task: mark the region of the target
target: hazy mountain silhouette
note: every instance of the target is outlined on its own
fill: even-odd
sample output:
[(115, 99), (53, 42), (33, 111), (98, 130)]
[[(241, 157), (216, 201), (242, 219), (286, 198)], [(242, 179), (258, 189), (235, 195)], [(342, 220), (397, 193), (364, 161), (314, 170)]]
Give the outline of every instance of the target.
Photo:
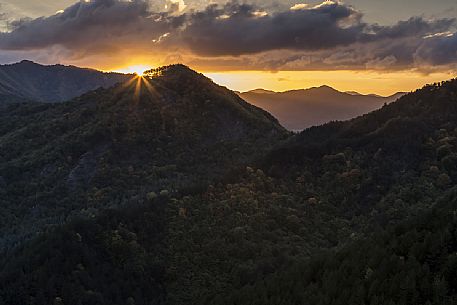
[(71, 66), (56, 65), (48, 66), (41, 65), (33, 62), (25, 60), (19, 63), (7, 65), (0, 65), (0, 104), (11, 102), (33, 101), (44, 102), (60, 102), (68, 100), (100, 87), (108, 88), (117, 83), (125, 81), (133, 77), (132, 75), (128, 75), (117, 73), (104, 73), (99, 71)]
[(322, 86), (308, 89), (287, 91), (283, 92), (275, 92), (261, 89), (240, 93), (241, 97), (250, 103), (268, 111), (276, 117), (287, 129), (296, 131), (328, 122), (336, 120), (346, 120), (369, 112), (376, 109), (380, 108), (383, 104), (393, 102), (405, 93), (398, 93), (388, 97), (382, 97), (374, 95), (363, 95), (356, 92), (340, 92), (328, 86)]

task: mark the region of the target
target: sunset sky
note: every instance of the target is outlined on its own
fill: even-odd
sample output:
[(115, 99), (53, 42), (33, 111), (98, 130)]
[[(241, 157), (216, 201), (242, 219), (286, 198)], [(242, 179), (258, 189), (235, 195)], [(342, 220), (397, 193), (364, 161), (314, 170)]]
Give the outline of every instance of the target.
[(278, 91), (326, 84), (341, 90), (354, 90), (364, 93), (391, 94), (398, 91), (410, 91), (427, 83), (457, 77), (457, 0), (363, 0), (331, 1), (255, 0), (240, 1), (168, 0), (149, 1), (145, 0), (45, 0), (41, 1), (19, 0), (0, 0), (0, 63), (9, 63), (29, 59), (44, 64), (69, 64), (103, 70), (128, 72), (175, 63), (184, 63), (232, 89), (243, 91), (260, 87)]

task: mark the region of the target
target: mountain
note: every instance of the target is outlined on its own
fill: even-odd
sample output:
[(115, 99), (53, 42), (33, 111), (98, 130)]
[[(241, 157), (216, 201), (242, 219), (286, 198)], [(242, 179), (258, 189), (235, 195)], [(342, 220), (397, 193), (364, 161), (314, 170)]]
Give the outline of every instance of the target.
[(4, 252), (0, 256), (0, 303), (11, 304), (231, 304), (367, 304), (454, 304), (457, 296), (456, 258), (457, 154), (457, 80), (427, 86), (373, 112), (347, 121), (329, 123), (294, 134), (287, 133), (268, 113), (245, 102), (236, 95), (183, 66), (177, 65), (149, 71), (146, 78), (89, 93), (68, 103), (54, 104), (17, 104), (8, 106), (0, 127), (1, 219)]
[(260, 94), (273, 94), (277, 92), (274, 91), (262, 89), (255, 89), (250, 91), (249, 92), (249, 93)]
[[(170, 226), (174, 228), (169, 236), (172, 249), (168, 276), (174, 281), (167, 285), (174, 304), (299, 304), (311, 296), (314, 304), (347, 304), (349, 296), (361, 296), (349, 304), (371, 304), (378, 300), (383, 304), (403, 304), (401, 296), (405, 288), (397, 283), (404, 283), (419, 297), (409, 299), (405, 304), (442, 304), (442, 298), (433, 299), (434, 291), (427, 288), (439, 283), (439, 288), (452, 287), (455, 282), (454, 263), (455, 233), (438, 240), (436, 249), (427, 242), (418, 250), (414, 243), (403, 244), (410, 237), (420, 243), (423, 235), (439, 236), (444, 232), (454, 232), (453, 223), (446, 222), (439, 226), (432, 226), (453, 215), (457, 204), (456, 193), (457, 80), (429, 86), (407, 95), (375, 112), (344, 122), (335, 122), (308, 129), (280, 144), (229, 184), (212, 187), (200, 197), (180, 201), (175, 205), (187, 208), (191, 217), (175, 220)], [(414, 283), (414, 278), (421, 278), (421, 272), (413, 276), (403, 271), (413, 265), (416, 273), (418, 264), (430, 269), (422, 280), (425, 284)], [(376, 274), (374, 287), (370, 288), (371, 282), (363, 279), (370, 267)], [(457, 291), (450, 289), (439, 292), (447, 299), (455, 298)], [(379, 236), (393, 236), (393, 244), (385, 241), (375, 248)], [(395, 255), (391, 266), (381, 260), (385, 253)], [(429, 218), (434, 220), (425, 228), (413, 224), (428, 223)], [(384, 272), (375, 268), (395, 268), (393, 272)], [(434, 211), (443, 202), (446, 203), (437, 215)], [(339, 269), (339, 261), (348, 262)], [(368, 294), (375, 288), (378, 295)], [(371, 247), (371, 251), (355, 252)], [(288, 286), (296, 281), (298, 286)], [(342, 280), (349, 273), (352, 277)], [(414, 236), (415, 229), (421, 232)], [(367, 253), (363, 260), (359, 257)]]
[(405, 93), (398, 93), (388, 97), (382, 97), (375, 95), (363, 95), (356, 92), (341, 92), (327, 86), (322, 86), (315, 88), (278, 92), (269, 91), (261, 89), (240, 93), (241, 97), (252, 104), (268, 111), (278, 118), (281, 124), (290, 130), (298, 131), (309, 127), (323, 124), (331, 121), (342, 120), (346, 120), (364, 114), (381, 107), (386, 103), (394, 101)]
[[(52, 104), (31, 103), (7, 105), (0, 114), (0, 182), (2, 217), (0, 228), (0, 243), (4, 246), (14, 245), (49, 226), (65, 222), (68, 217), (95, 214), (98, 209), (145, 201), (148, 194), (172, 193), (179, 191), (187, 192), (204, 187), (228, 170), (248, 161), (288, 134), (270, 114), (245, 102), (235, 94), (213, 83), (205, 77), (183, 66), (170, 66), (153, 71), (161, 75), (148, 78), (138, 78), (108, 89), (100, 88), (66, 103)], [(13, 216), (20, 211), (21, 217)]]
[[(457, 163), (456, 145), (457, 133), (457, 80), (424, 87), (379, 110), (349, 121), (329, 123), (320, 127), (313, 127), (295, 136), (274, 151), (262, 162), (264, 171), (277, 179), (298, 183), (306, 203), (313, 208), (302, 208), (305, 216), (316, 214), (316, 206), (325, 211), (335, 211), (328, 221), (334, 222), (342, 216), (346, 221), (330, 232), (338, 235), (336, 249), (293, 261), (290, 265), (255, 280), (217, 300), (216, 304), (298, 304), (302, 299), (318, 304), (454, 304), (457, 300), (457, 290), (455, 290), (457, 261), (454, 254), (456, 249)], [(346, 231), (349, 242), (341, 244)], [(301, 224), (308, 221), (300, 219)]]
[(0, 104), (5, 103), (28, 101), (49, 102), (62, 102), (76, 97), (100, 87), (109, 88), (117, 83), (126, 81), (134, 76), (115, 73), (104, 73), (99, 71), (71, 66), (56, 65), (50, 66), (45, 66), (26, 60), (19, 63), (8, 65), (0, 65)]

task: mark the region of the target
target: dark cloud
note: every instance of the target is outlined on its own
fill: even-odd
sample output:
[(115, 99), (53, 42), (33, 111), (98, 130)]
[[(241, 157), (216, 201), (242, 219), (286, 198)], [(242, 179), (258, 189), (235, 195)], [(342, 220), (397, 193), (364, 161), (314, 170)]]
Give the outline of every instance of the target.
[(149, 10), (149, 5), (147, 1), (139, 0), (126, 1), (114, 0), (93, 0), (89, 2), (82, 1), (71, 6), (61, 13), (49, 17), (23, 21), (17, 21), (11, 24), (13, 32), (0, 34), (0, 49), (35, 49), (44, 48), (54, 45), (60, 45), (70, 49), (83, 49), (95, 51), (99, 49), (104, 52), (108, 49), (114, 48), (135, 46), (139, 44), (145, 45), (162, 34), (179, 25), (179, 18), (161, 18), (161, 14), (152, 14)]
[(449, 30), (454, 23), (455, 23), (455, 19), (450, 19), (448, 18), (428, 21), (421, 17), (412, 17), (408, 20), (404, 21), (400, 21), (396, 24), (390, 27), (386, 26), (373, 25), (367, 26), (368, 30), (374, 34), (372, 35), (368, 35), (367, 38), (373, 38), (374, 40), (387, 39), (397, 39), (407, 37), (420, 37), (424, 35), (435, 33), (440, 33)]
[(326, 1), (319, 5), (311, 6), (302, 5), (291, 9), (264, 12), (259, 6), (230, 2), (224, 5), (210, 5), (205, 10), (182, 13), (177, 1), (167, 1), (169, 10), (165, 12), (158, 12), (149, 0), (93, 0), (78, 2), (56, 15), (29, 20), (11, 22), (12, 32), (0, 33), (0, 49), (25, 51), (58, 48), (54, 56), (69, 56), (76, 58), (99, 55), (115, 56), (127, 50), (148, 54), (163, 54), (162, 58), (178, 58), (189, 61), (211, 63), (215, 66), (244, 68), (285, 69), (395, 69), (410, 68), (416, 65), (440, 65), (456, 63), (457, 37), (452, 32), (455, 25), (455, 19), (426, 20), (422, 17), (414, 17), (390, 26), (365, 23), (362, 13), (352, 7), (337, 1)]
[[(321, 49), (350, 44), (356, 42), (363, 31), (364, 25), (359, 19), (359, 13), (349, 7), (336, 3), (329, 3), (312, 9), (294, 10), (270, 14), (263, 13), (250, 5), (244, 4), (230, 3), (221, 8), (217, 6), (210, 6), (205, 11), (196, 13), (190, 17), (190, 22), (182, 33), (183, 42), (195, 52), (202, 55), (216, 56), (221, 55), (236, 55), (257, 53), (277, 49), (301, 49), (310, 50)], [(353, 23), (344, 28), (339, 24), (346, 21)]]
[(186, 27), (182, 34), (183, 42), (198, 54), (208, 56), (235, 55), (250, 54), (279, 49), (300, 50), (318, 50), (350, 45), (359, 42), (374, 42), (389, 39), (403, 39), (413, 37), (417, 40), (424, 36), (449, 30), (456, 20), (450, 19), (444, 19), (428, 21), (420, 17), (415, 17), (391, 26), (370, 25), (363, 22), (361, 13), (353, 8), (338, 2), (327, 1), (320, 5), (313, 7), (263, 15), (251, 5), (231, 3), (221, 8), (217, 6), (210, 6), (206, 10), (192, 15), (190, 24)]
[(452, 34), (448, 33), (450, 34), (439, 35), (432, 37), (426, 38), (422, 44), (417, 50), (415, 54), (414, 53), (415, 57), (418, 62), (427, 64), (432, 65), (438, 65), (457, 64), (457, 33)]

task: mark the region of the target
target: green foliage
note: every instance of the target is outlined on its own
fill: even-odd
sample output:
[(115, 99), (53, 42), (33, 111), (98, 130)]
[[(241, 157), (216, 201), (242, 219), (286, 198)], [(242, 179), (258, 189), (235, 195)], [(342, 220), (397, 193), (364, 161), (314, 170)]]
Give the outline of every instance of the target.
[(0, 303), (13, 304), (276, 304), (454, 304), (456, 300), (457, 243), (455, 146), (457, 137), (457, 81), (426, 87), (374, 112), (347, 122), (336, 122), (310, 129), (281, 142), (288, 134), (266, 113), (245, 103), (236, 96), (183, 66), (177, 65), (151, 71), (138, 94), (134, 92), (135, 84), (90, 93), (70, 103), (55, 105), (26, 104), (9, 106), (0, 115), (0, 179), (0, 229), (4, 252), (0, 260)]
[[(148, 193), (165, 190), (172, 194), (180, 191), (187, 192), (205, 187), (212, 181), (221, 177), (229, 170), (258, 156), (275, 142), (289, 135), (275, 120), (262, 111), (243, 102), (232, 93), (214, 84), (207, 79), (186, 68), (181, 69), (192, 78), (192, 86), (174, 82), (171, 78), (141, 79), (106, 90), (101, 88), (69, 102), (58, 104), (16, 104), (7, 106), (0, 114), (0, 161), (1, 185), (0, 244), (2, 248), (14, 246), (50, 225), (62, 224), (75, 215), (91, 215), (101, 209), (119, 207), (146, 201)], [(238, 121), (235, 128), (227, 126)], [(137, 81), (141, 86), (137, 92)]]
[(164, 254), (164, 232), (166, 227), (165, 202), (159, 202), (155, 205), (133, 206), (124, 211), (107, 210), (95, 219), (74, 219), (71, 223), (42, 234), (31, 243), (21, 247), (18, 252), (20, 254), (2, 262), (0, 298), (4, 304), (53, 304), (125, 304), (129, 302), (136, 304), (163, 304), (165, 297), (163, 278), (166, 265)]
[(246, 286), (240, 290), (234, 290), (229, 297), (217, 297), (210, 304), (300, 304), (303, 300), (316, 304), (455, 304), (457, 300), (457, 220), (456, 211), (457, 201), (455, 189), (441, 199), (433, 209), (414, 219), (389, 229), (375, 232), (371, 238), (361, 240), (347, 246), (335, 253), (331, 252), (322, 253), (308, 260), (295, 264), (289, 268), (281, 270), (254, 284)]

